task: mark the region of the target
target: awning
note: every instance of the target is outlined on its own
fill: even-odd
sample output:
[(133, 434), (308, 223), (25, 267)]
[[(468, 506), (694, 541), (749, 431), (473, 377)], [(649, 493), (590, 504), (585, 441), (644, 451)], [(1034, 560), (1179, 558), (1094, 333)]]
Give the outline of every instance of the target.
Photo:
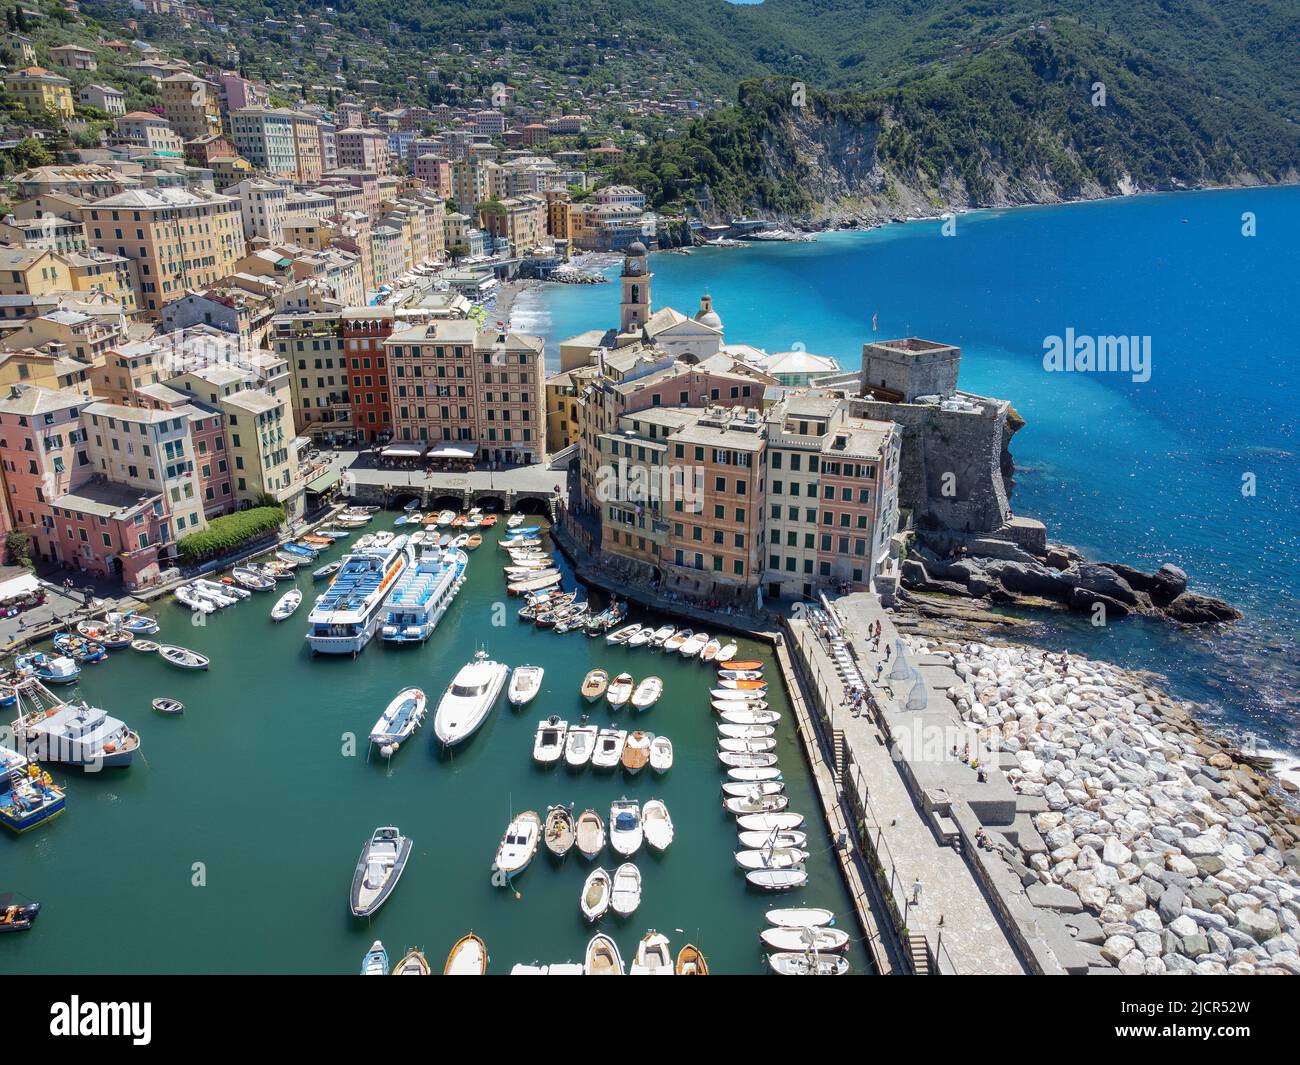
[(0, 583), (0, 600), (5, 600), (17, 597), (28, 593), (37, 591), (40, 587), (40, 581), (31, 573), (25, 573), (14, 576)]
[(441, 458), (454, 458), (473, 459), (478, 450), (478, 445), (468, 441), (456, 442), (444, 441), (433, 446), (428, 453), (428, 457), (436, 459)]
[(386, 446), (381, 453), (384, 458), (418, 458), (424, 455), (425, 449), (422, 445), (409, 443)]
[(337, 469), (331, 468), (307, 483), (306, 490), (317, 495), (326, 491), (339, 481), (340, 474)]

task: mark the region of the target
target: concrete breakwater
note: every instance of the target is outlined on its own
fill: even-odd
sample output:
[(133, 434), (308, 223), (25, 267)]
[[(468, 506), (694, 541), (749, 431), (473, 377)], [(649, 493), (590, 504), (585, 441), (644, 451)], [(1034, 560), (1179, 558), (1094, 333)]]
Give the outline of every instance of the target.
[(1031, 813), (1031, 823), (1010, 834), (988, 832), (990, 841), (1019, 873), (1030, 901), (1061, 916), (1096, 967), (1112, 966), (1123, 973), (1300, 973), (1300, 821), (1243, 752), (1204, 733), (1185, 707), (1151, 685), (1150, 678), (1101, 662), (1029, 648), (937, 642), (910, 637), (914, 651), (948, 660), (960, 681), (945, 693), (979, 741), (969, 756), (1002, 771)]

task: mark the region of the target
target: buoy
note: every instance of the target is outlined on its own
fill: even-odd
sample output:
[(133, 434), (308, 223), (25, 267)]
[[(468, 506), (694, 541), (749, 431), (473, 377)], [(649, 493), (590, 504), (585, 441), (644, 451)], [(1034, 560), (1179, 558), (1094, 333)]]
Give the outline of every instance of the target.
[(381, 755), (385, 758), (391, 758), (396, 749), (396, 745), (387, 744), (381, 747)]

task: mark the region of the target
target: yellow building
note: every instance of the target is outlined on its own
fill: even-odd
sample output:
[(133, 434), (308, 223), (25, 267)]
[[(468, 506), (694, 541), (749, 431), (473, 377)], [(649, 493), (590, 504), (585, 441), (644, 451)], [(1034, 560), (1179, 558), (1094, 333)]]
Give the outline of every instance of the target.
[(163, 79), (161, 86), (163, 104), (167, 119), (175, 131), (186, 141), (221, 133), (222, 127), (219, 105), (220, 90), (218, 86), (195, 74), (178, 73)]
[(73, 117), (75, 108), (69, 80), (39, 67), (34, 66), (5, 75), (5, 89), (30, 112), (37, 113), (48, 111), (67, 117)]
[(0, 296), (17, 295), (40, 296), (53, 292), (73, 289), (71, 274), (66, 263), (58, 253), (46, 249), (22, 247), (0, 247)]

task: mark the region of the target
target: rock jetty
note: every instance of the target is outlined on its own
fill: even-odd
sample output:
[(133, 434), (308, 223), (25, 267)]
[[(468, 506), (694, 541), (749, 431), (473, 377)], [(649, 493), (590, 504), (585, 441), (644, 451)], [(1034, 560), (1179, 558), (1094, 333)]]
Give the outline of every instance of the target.
[(1093, 967), (1129, 974), (1300, 973), (1300, 820), (1255, 758), (1204, 731), (1191, 716), (1191, 706), (1174, 700), (1154, 685), (1153, 675), (1129, 672), (1103, 662), (1025, 647), (912, 639), (913, 649), (947, 659), (960, 681), (948, 693), (963, 721), (977, 732), (986, 760), (1000, 767), (1028, 810), (1032, 826), (1012, 834), (989, 833), (1024, 883), (1030, 902), (1060, 914)]

